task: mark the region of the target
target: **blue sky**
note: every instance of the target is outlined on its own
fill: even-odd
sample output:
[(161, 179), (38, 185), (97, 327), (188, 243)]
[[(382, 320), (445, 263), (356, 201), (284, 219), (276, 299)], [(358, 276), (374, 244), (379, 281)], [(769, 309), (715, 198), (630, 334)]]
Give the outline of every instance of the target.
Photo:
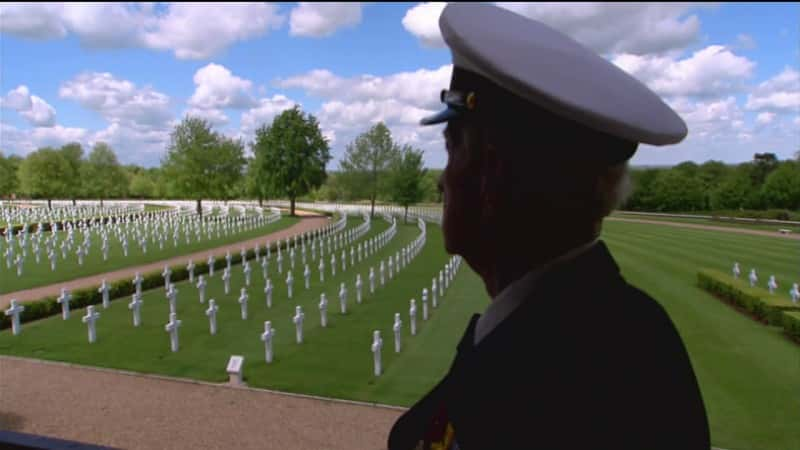
[[(419, 118), (438, 108), (438, 92), (450, 82), (450, 53), (441, 40), (436, 22), (444, 3), (334, 4), (263, 4), (227, 5), (117, 4), (68, 5), (56, 4), (3, 4), (0, 9), (0, 148), (5, 153), (24, 155), (39, 147), (79, 140), (88, 148), (98, 141), (110, 142), (122, 162), (155, 167), (166, 150), (170, 130), (186, 113), (208, 118), (218, 131), (250, 141), (255, 128), (296, 103), (316, 116), (332, 145), (334, 170), (348, 142), (379, 120), (386, 121), (396, 139), (424, 149), (427, 165), (442, 168), (446, 160), (439, 127), (418, 127)], [(547, 24), (588, 46), (647, 84), (683, 117), (691, 131), (685, 141), (669, 147), (641, 146), (632, 164), (667, 164), (714, 159), (733, 163), (749, 160), (755, 152), (771, 151), (786, 159), (800, 148), (800, 5), (794, 4), (514, 4), (505, 8)]]

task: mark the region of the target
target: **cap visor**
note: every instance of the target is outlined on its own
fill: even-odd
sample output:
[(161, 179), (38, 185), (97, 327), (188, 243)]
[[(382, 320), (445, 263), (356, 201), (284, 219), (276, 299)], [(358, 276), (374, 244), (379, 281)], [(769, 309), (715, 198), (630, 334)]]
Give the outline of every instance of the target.
[(420, 120), (420, 125), (431, 125), (446, 122), (460, 115), (460, 111), (456, 109), (449, 107), (431, 116), (426, 117)]

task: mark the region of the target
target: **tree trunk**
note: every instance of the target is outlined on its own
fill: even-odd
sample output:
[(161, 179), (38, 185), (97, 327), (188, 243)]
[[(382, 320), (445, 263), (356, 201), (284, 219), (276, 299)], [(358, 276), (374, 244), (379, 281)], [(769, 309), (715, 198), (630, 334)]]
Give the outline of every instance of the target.
[(405, 206), (404, 220), (404, 224), (406, 224), (408, 223), (407, 219), (408, 213), (408, 205)]
[(295, 198), (293, 197), (291, 198), (290, 199), (290, 216), (294, 217), (295, 215)]
[(51, 199), (48, 199), (48, 209), (52, 209), (51, 203)]
[(375, 200), (375, 195), (374, 193), (371, 197), (371, 209), (370, 218), (374, 218)]
[(263, 197), (259, 195), (258, 199), (259, 203), (259, 207), (263, 207)]
[(100, 206), (102, 209), (103, 205), (103, 198), (100, 198)]
[(76, 199), (73, 198), (72, 201), (73, 206), (76, 206)]
[(202, 217), (202, 210), (201, 203), (201, 199), (197, 199), (196, 202), (197, 208), (197, 212), (200, 217)]

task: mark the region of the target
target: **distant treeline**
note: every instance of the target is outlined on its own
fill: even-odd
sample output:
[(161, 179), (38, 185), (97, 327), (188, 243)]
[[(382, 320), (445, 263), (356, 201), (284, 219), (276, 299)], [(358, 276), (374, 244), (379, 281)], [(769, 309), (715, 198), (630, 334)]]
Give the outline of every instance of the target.
[[(790, 218), (800, 212), (800, 159), (779, 161), (774, 153), (756, 153), (752, 161), (732, 166), (719, 161), (710, 161), (700, 164), (685, 162), (669, 168), (631, 168), (633, 192), (621, 209), (657, 212), (758, 211), (774, 210), (764, 218)], [(106, 144), (100, 143), (85, 157), (80, 144), (72, 143), (59, 148), (40, 149), (27, 157), (39, 159), (38, 164), (15, 155), (4, 157), (0, 151), (0, 198), (7, 198), (13, 193), (18, 197), (49, 198), (42, 193), (26, 192), (25, 186), (48, 186), (54, 197), (75, 199), (90, 198), (131, 198), (154, 199), (184, 198), (186, 193), (173, 189), (170, 178), (162, 167), (150, 168), (118, 164), (114, 153)], [(321, 186), (300, 197), (301, 200), (345, 202), (369, 199), (361, 183), (353, 183), (346, 171), (329, 171)], [(426, 169), (421, 182), (423, 203), (440, 203), (442, 199), (436, 187), (442, 169)], [(251, 198), (246, 177), (238, 177), (235, 182), (224, 187), (217, 199)], [(377, 202), (391, 202), (393, 189), (380, 187), (374, 190)]]
[(674, 212), (761, 210), (785, 210), (784, 218), (788, 219), (792, 211), (800, 211), (800, 160), (789, 160), (779, 161), (774, 153), (756, 153), (752, 161), (736, 165), (728, 165), (719, 161), (710, 161), (700, 164), (685, 162), (669, 168), (633, 168), (630, 172), (634, 191), (622, 208), (633, 211)]

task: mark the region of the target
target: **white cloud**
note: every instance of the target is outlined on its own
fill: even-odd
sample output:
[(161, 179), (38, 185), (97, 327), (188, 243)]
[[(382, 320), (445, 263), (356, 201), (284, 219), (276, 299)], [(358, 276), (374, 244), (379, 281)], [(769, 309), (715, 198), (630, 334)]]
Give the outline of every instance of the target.
[(396, 142), (412, 144), (427, 151), (424, 158), (427, 164), (441, 167), (444, 163), (443, 143), (441, 139), (441, 127), (421, 127), (418, 120), (442, 108), (438, 92), (449, 85), (452, 69), (451, 64), (434, 69), (421, 69), (414, 71), (396, 73), (385, 76), (364, 75), (348, 78), (341, 77), (327, 70), (314, 70), (304, 74), (278, 81), (278, 85), (284, 88), (301, 88), (309, 94), (327, 99), (316, 114), (323, 130), (335, 139), (335, 146), (331, 146), (334, 159), (331, 164), (335, 166), (345, 147), (358, 135), (380, 121), (387, 124)]
[(327, 70), (314, 70), (305, 74), (277, 81), (279, 86), (285, 88), (302, 88), (310, 94), (328, 99), (335, 99), (345, 101), (358, 101), (382, 99), (386, 100), (391, 99), (409, 103), (422, 108), (434, 108), (439, 106), (439, 94), (442, 89), (449, 86), (452, 70), (452, 65), (446, 65), (433, 70), (427, 69), (421, 69), (411, 72), (402, 72), (383, 77), (368, 75), (350, 78), (342, 78)]
[(441, 35), (438, 24), (439, 17), (447, 3), (445, 2), (426, 2), (415, 6), (407, 11), (402, 20), (403, 27), (409, 32), (421, 40), (422, 44), (427, 47), (444, 47), (445, 43)]
[(42, 147), (59, 147), (70, 142), (79, 142), (86, 146), (89, 135), (88, 129), (65, 127), (58, 125), (50, 127), (40, 127), (24, 130), (5, 123), (0, 123), (0, 133), (3, 137), (3, 144), (4, 150), (8, 150), (12, 153), (23, 156)]
[(116, 123), (112, 123), (104, 129), (91, 134), (86, 139), (86, 145), (90, 147), (99, 141), (109, 144), (123, 164), (139, 164), (147, 166), (151, 166), (158, 163), (159, 157), (164, 154), (169, 142), (170, 130), (167, 126), (161, 129), (145, 128)]
[(681, 98), (669, 101), (668, 104), (686, 121), (689, 132), (688, 137), (696, 139), (717, 139), (729, 135), (742, 128), (744, 121), (744, 116), (734, 97), (730, 96), (726, 98), (707, 101), (693, 101), (687, 98)]
[(0, 32), (7, 33), (25, 38), (42, 40), (62, 38), (66, 36), (67, 30), (61, 16), (62, 8), (61, 4), (37, 3), (32, 4), (12, 3), (0, 5)]
[(178, 3), (171, 5), (165, 15), (158, 17), (157, 23), (150, 29), (143, 31), (141, 38), (145, 46), (155, 49), (174, 51), (175, 56), (180, 59), (206, 59), (220, 52), (235, 42), (247, 40), (264, 35), (270, 30), (279, 28), (286, 19), (278, 13), (277, 5), (265, 3)]
[(243, 79), (232, 74), (230, 70), (221, 65), (210, 63), (196, 72), (193, 78), (196, 88), (188, 103), (192, 107), (200, 109), (241, 108), (246, 108), (254, 106), (256, 102), (250, 94), (253, 84), (250, 80)]
[(4, 98), (0, 96), (0, 106), (16, 110), (28, 110), (32, 108), (32, 102), (29, 90), (26, 85), (21, 85), (16, 88), (8, 92)]
[(223, 111), (218, 109), (211, 109), (189, 108), (184, 112), (184, 116), (191, 116), (207, 120), (212, 126), (223, 126), (229, 123), (229, 119)]
[(117, 3), (73, 3), (64, 5), (60, 15), (66, 28), (78, 36), (82, 45), (93, 48), (113, 48), (132, 47), (141, 45), (140, 32), (143, 28), (155, 24), (155, 17), (138, 8)]
[(56, 113), (54, 108), (41, 98), (35, 95), (31, 95), (26, 85), (21, 85), (16, 88), (8, 92), (5, 98), (0, 98), (0, 106), (7, 108), (14, 109), (32, 125), (36, 127), (51, 127), (55, 125)]
[(759, 124), (768, 124), (772, 122), (775, 117), (775, 113), (767, 112), (763, 112), (758, 114), (756, 121)]
[(793, 121), (793, 122), (796, 126), (800, 127), (800, 116), (796, 116)]
[(275, 95), (270, 98), (263, 98), (259, 100), (258, 105), (241, 114), (241, 126), (243, 135), (248, 137), (247, 141), (251, 140), (256, 129), (265, 124), (267, 125), (271, 124), (274, 118), (283, 111), (291, 108), (299, 104), (283, 95)]
[(668, 96), (682, 96), (691, 95), (703, 97), (719, 96), (742, 91), (745, 87), (745, 80), (751, 77), (755, 64), (747, 58), (736, 55), (723, 46), (713, 45), (695, 52), (688, 58), (680, 60), (664, 56), (641, 56), (630, 54), (622, 54), (613, 58), (612, 62), (644, 83), (659, 95)]
[(800, 72), (791, 68), (787, 67), (781, 73), (770, 79), (759, 84), (748, 96), (745, 108), (749, 110), (766, 110), (778, 112), (796, 112), (800, 111)]
[(32, 95), (31, 97), (32, 105), (31, 109), (24, 111), (20, 111), (20, 114), (28, 120), (33, 125), (37, 127), (51, 127), (55, 125), (56, 112), (54, 108), (38, 96)]
[(279, 14), (277, 5), (265, 3), (167, 3), (163, 12), (156, 11), (154, 4), (122, 4), (114, 3), (92, 4), (41, 4), (11, 4), (0, 6), (0, 31), (29, 39), (51, 39), (62, 38), (70, 34), (77, 36), (81, 45), (96, 48), (142, 47), (151, 49), (172, 51), (178, 59), (207, 59), (235, 43), (264, 35), (269, 31), (281, 27), (286, 18)]
[(338, 29), (355, 26), (361, 22), (362, 16), (362, 8), (360, 3), (337, 3), (333, 2), (321, 3), (314, 3), (300, 2), (298, 6), (292, 9), (290, 15), (290, 34), (294, 36), (313, 37), (325, 37), (334, 34)]
[(82, 106), (100, 113), (108, 122), (148, 127), (161, 128), (172, 118), (171, 103), (168, 96), (149, 87), (138, 88), (130, 81), (115, 78), (111, 73), (85, 72), (62, 84), (59, 91), (60, 97), (78, 101)]
[(402, 103), (396, 100), (389, 99), (385, 100), (372, 100), (346, 103), (339, 101), (333, 101), (322, 104), (319, 121), (327, 123), (334, 129), (362, 127), (368, 127), (381, 122), (408, 125), (417, 125), (421, 118), (432, 113), (432, 111), (418, 108), (411, 105)]
[[(563, 33), (599, 53), (626, 53), (637, 54), (662, 53), (685, 48), (697, 39), (700, 26), (697, 16), (688, 14), (694, 4), (656, 4), (640, 3), (609, 5), (601, 3), (511, 3), (497, 2), (499, 6), (521, 15), (541, 22)], [(444, 43), (437, 22), (446, 3), (423, 3), (409, 9), (402, 21), (404, 27), (429, 47), (443, 47)]]

